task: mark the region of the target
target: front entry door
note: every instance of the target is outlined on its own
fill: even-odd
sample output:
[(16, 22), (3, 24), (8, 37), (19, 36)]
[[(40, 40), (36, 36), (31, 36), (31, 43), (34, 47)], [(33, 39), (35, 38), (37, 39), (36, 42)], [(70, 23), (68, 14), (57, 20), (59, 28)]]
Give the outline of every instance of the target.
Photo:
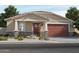
[(33, 29), (34, 35), (39, 36), (40, 36), (40, 23), (34, 23), (33, 25)]

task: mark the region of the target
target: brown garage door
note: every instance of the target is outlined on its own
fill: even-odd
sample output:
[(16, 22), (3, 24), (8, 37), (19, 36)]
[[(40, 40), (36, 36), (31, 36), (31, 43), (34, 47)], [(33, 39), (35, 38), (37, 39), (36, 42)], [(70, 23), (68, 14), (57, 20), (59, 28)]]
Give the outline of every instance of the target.
[(48, 36), (51, 37), (61, 37), (68, 36), (68, 25), (66, 24), (48, 24)]

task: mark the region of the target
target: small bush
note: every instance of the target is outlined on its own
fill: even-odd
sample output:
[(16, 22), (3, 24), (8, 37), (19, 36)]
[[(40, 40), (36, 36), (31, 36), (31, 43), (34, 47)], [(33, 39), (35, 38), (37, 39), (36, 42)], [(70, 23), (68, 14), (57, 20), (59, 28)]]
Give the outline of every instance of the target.
[(10, 35), (8, 34), (3, 35), (6, 37), (7, 37)]
[(23, 36), (21, 35), (17, 35), (15, 38), (15, 39), (22, 40), (23, 40)]
[(23, 40), (23, 38), (24, 37), (20, 36), (19, 35), (18, 40)]

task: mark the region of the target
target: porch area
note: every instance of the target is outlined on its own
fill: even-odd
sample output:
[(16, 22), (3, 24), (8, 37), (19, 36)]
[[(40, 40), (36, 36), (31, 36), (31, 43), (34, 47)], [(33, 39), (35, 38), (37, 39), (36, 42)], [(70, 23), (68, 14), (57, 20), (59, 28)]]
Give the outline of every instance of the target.
[(48, 31), (47, 24), (45, 21), (15, 21), (14, 35), (17, 36), (18, 35), (22, 35), (24, 37), (31, 38), (35, 39), (33, 38), (40, 39), (47, 39), (48, 35)]

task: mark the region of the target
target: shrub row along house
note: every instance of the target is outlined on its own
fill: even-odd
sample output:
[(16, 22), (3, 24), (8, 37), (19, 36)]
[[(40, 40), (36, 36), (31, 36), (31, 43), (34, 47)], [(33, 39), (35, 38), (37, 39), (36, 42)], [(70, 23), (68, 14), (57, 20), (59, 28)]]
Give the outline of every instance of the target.
[(8, 33), (10, 35), (16, 35), (18, 33), (23, 33), (23, 35), (29, 35), (27, 36), (33, 35), (37, 35), (37, 36), (41, 35), (42, 32), (43, 34), (43, 35), (47, 37), (47, 36), (50, 37), (66, 37), (74, 35), (73, 34), (73, 25), (72, 27), (73, 21), (72, 20), (65, 18), (59, 15), (55, 14), (51, 12), (45, 11), (32, 11), (34, 12), (30, 12), (18, 15), (5, 19), (7, 22), (7, 28), (6, 33)]

